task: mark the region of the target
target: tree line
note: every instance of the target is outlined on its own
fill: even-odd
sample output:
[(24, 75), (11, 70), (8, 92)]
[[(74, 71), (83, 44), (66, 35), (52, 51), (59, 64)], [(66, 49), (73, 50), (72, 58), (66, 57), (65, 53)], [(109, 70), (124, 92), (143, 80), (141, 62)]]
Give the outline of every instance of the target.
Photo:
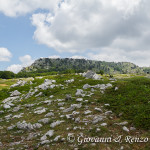
[[(32, 72), (20, 72), (16, 74), (10, 71), (0, 71), (0, 77), (1, 79), (5, 79), (20, 78), (26, 78), (30, 77), (43, 76), (51, 75), (64, 74), (80, 73), (84, 73), (83, 72), (82, 70), (77, 70), (71, 69), (60, 71), (50, 71), (43, 69), (39, 69), (39, 70)], [(96, 73), (103, 75), (105, 73), (103, 72), (105, 71), (101, 70)]]

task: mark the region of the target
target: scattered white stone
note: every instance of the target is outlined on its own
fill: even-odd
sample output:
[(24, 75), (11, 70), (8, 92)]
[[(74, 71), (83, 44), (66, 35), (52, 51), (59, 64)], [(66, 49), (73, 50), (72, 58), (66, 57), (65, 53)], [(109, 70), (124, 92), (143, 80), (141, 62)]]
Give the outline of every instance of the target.
[(101, 112), (102, 113), (103, 112), (101, 108), (95, 108), (95, 110)]
[(97, 133), (98, 132), (102, 130), (99, 128), (96, 129)]
[(4, 104), (9, 103), (9, 104), (15, 101), (15, 100), (19, 99), (19, 96), (14, 96), (16, 97), (9, 97), (3, 100), (3, 102)]
[(129, 130), (125, 125), (123, 128), (124, 131), (129, 132)]
[(115, 87), (115, 91), (118, 90), (118, 87)]
[(43, 126), (41, 124), (37, 123), (33, 124), (29, 123), (26, 123), (26, 121), (21, 122), (19, 121), (16, 125), (18, 129), (25, 130), (32, 130), (37, 128), (41, 128)]
[(94, 92), (95, 91), (92, 87), (91, 90), (91, 92)]
[(34, 125), (33, 123), (33, 128), (36, 129), (37, 128), (38, 129), (42, 127), (43, 126), (39, 123), (35, 123)]
[(10, 114), (6, 116), (5, 117), (6, 120), (10, 120), (12, 118), (12, 114)]
[(76, 107), (72, 106), (68, 108), (63, 110), (63, 112), (69, 112), (74, 110), (75, 108)]
[(50, 88), (54, 88), (55, 86), (53, 83), (57, 82), (54, 80), (45, 79), (44, 83), (38, 86), (38, 88), (43, 89), (41, 90), (46, 90)]
[(79, 117), (75, 119), (75, 123), (79, 123), (80, 122), (80, 118)]
[(21, 86), (23, 86), (28, 82), (20, 80), (15, 84), (11, 85), (10, 88)]
[(74, 82), (74, 79), (72, 79), (64, 81), (67, 83), (71, 83)]
[(104, 91), (99, 91), (103, 94), (104, 94)]
[(47, 124), (51, 121), (50, 120), (49, 118), (44, 118), (37, 121), (40, 123)]
[(20, 113), (19, 115), (15, 115), (11, 118), (20, 118), (24, 116), (21, 116), (25, 113)]
[(42, 96), (43, 93), (41, 92), (38, 94), (34, 96), (37, 97)]
[(25, 96), (25, 99), (27, 99), (34, 95), (37, 91), (38, 93), (38, 89), (35, 89), (34, 92), (32, 88)]
[(82, 102), (83, 100), (83, 98), (77, 98), (76, 101), (78, 102)]
[(64, 118), (65, 116), (66, 115), (61, 115), (60, 118)]
[(101, 126), (103, 126), (103, 127), (108, 125), (106, 124), (108, 123), (102, 123)]
[(0, 111), (0, 114), (3, 114), (4, 112), (5, 111)]
[(103, 121), (104, 117), (102, 116), (95, 116), (93, 119), (92, 123), (95, 124), (96, 124), (101, 121)]
[(58, 108), (61, 110), (62, 110), (66, 109), (63, 107)]
[(106, 84), (106, 88), (112, 87), (112, 85), (113, 84), (110, 83)]
[(19, 96), (21, 93), (17, 90), (16, 90), (12, 92), (10, 96), (12, 97), (17, 96)]
[(42, 79), (44, 77), (34, 77), (37, 79)]
[(125, 121), (120, 123), (114, 123), (117, 125), (127, 125), (128, 123), (129, 122)]
[(90, 145), (94, 147), (95, 145), (96, 147), (96, 143), (91, 143)]
[(71, 104), (71, 106), (77, 108), (81, 108), (82, 106), (81, 102), (80, 104)]
[(92, 111), (88, 110), (87, 110), (83, 113), (86, 115), (92, 113)]
[(58, 106), (62, 106), (66, 103), (63, 102), (62, 103), (58, 103)]
[(72, 100), (71, 94), (66, 94), (66, 96), (65, 100)]
[(50, 89), (52, 89), (57, 86), (55, 84), (51, 84), (53, 85), (50, 85)]
[(77, 115), (81, 113), (79, 112), (73, 111), (72, 113), (73, 115)]
[(135, 131), (137, 129), (134, 127), (130, 127), (130, 129), (131, 131)]
[(47, 111), (45, 110), (47, 109), (40, 107), (38, 108), (33, 112), (37, 114), (41, 114)]
[(13, 125), (8, 127), (7, 126), (7, 130), (11, 130), (15, 128), (16, 126), (17, 125)]
[(86, 71), (88, 72), (85, 72), (81, 75), (84, 77), (93, 79), (98, 80), (102, 78), (102, 76), (95, 73), (96, 72), (90, 71)]
[(102, 76), (95, 73), (93, 76), (93, 79), (95, 80), (99, 80), (103, 77)]
[(22, 142), (20, 141), (18, 142), (12, 142), (8, 145), (10, 146), (13, 146), (18, 145)]
[(57, 120), (56, 122), (51, 123), (50, 127), (53, 128), (58, 125), (59, 125), (65, 121), (61, 121)]
[(3, 105), (4, 109), (7, 109), (12, 108), (7, 104), (5, 104)]
[(32, 140), (32, 139), (37, 137), (37, 134), (35, 133), (29, 133), (28, 138), (27, 136), (27, 140)]
[(87, 89), (91, 87), (89, 84), (85, 84), (83, 87), (83, 89)]
[(73, 115), (71, 114), (67, 114), (66, 117), (68, 119), (72, 119), (73, 117)]
[(51, 95), (50, 98), (53, 98), (55, 96)]
[(49, 144), (51, 142), (48, 140), (44, 140), (39, 143), (42, 145)]
[(105, 115), (109, 115), (112, 114), (112, 111), (107, 111), (106, 110)]
[(18, 112), (21, 108), (21, 106), (16, 106), (18, 107), (14, 107), (12, 111), (13, 112)]
[(75, 95), (78, 96), (82, 96), (83, 94), (83, 90), (81, 89), (77, 89), (77, 91)]
[(105, 90), (106, 89), (106, 85), (104, 84), (100, 84), (99, 87), (101, 90)]
[(64, 99), (57, 99), (56, 101), (60, 102), (64, 101)]
[(31, 80), (30, 83), (31, 86), (33, 84)]
[(50, 112), (51, 113), (47, 113), (45, 116), (45, 117), (49, 117), (54, 116), (54, 113)]
[(24, 106), (28, 108), (35, 106), (35, 104), (25, 104)]
[(54, 134), (54, 130), (49, 130), (48, 132), (41, 137), (41, 141), (45, 141), (47, 138), (47, 136), (52, 137)]
[(57, 142), (60, 138), (62, 136), (58, 135), (60, 136), (56, 136), (54, 139), (54, 142)]

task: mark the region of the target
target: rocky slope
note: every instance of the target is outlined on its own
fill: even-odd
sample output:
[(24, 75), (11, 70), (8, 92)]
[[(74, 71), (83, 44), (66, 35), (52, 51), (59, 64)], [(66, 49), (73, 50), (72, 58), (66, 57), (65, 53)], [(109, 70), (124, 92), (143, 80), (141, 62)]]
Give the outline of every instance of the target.
[(60, 59), (41, 58), (37, 60), (30, 66), (25, 68), (23, 68), (21, 72), (36, 72), (58, 71), (64, 71), (70, 69), (75, 70), (80, 72), (81, 71), (94, 70), (92, 71), (98, 72), (101, 70), (102, 70), (106, 73), (113, 73), (111, 74), (118, 73), (143, 73), (145, 72), (143, 69), (132, 63), (126, 62), (118, 62), (120, 63), (110, 62), (99, 61), (80, 59), (70, 59), (68, 58)]
[[(59, 76), (39, 77), (28, 81), (19, 81), (15, 84), (11, 86), (7, 97), (1, 101), (0, 112), (0, 149), (6, 149), (17, 150), (24, 149), (28, 150), (37, 149), (41, 150), (58, 149), (71, 149), (75, 150), (80, 149), (121, 150), (139, 149), (139, 150), (148, 148), (149, 144), (147, 140), (149, 133), (141, 129), (135, 129), (134, 124), (122, 119), (109, 109), (110, 103), (101, 103), (97, 102), (104, 96), (108, 88), (114, 91), (118, 91), (119, 87), (115, 84), (117, 79), (99, 78), (99, 80), (93, 80), (95, 75), (90, 76), (93, 79), (86, 79), (80, 75), (63, 75)], [(131, 137), (137, 137), (135, 136), (141, 137), (140, 141), (131, 140)], [(86, 73), (82, 76), (90, 77)], [(95, 139), (97, 137), (100, 139)]]

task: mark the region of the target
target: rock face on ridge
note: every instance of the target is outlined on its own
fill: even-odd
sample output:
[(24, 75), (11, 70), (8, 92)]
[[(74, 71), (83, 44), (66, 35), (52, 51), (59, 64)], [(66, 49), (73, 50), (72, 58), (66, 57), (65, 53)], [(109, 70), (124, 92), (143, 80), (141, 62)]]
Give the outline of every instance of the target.
[(98, 80), (102, 78), (102, 76), (97, 74), (94, 72), (90, 70), (89, 70), (81, 75), (84, 77), (93, 79)]
[(49, 71), (49, 72), (54, 71), (58, 71), (75, 70), (79, 72), (81, 71), (86, 72), (87, 70), (91, 70), (97, 72), (98, 72), (101, 70), (105, 71), (104, 72), (109, 74), (110, 73), (143, 73), (144, 68), (140, 68), (140, 67), (132, 63), (128, 62), (117, 62), (119, 63), (112, 62), (98, 61), (82, 59), (62, 58), (64, 59), (59, 58), (55, 59), (49, 58), (42, 58), (38, 59), (30, 66), (22, 69), (21, 72), (34, 72), (34, 71), (38, 72), (38, 70), (42, 70), (46, 72)]

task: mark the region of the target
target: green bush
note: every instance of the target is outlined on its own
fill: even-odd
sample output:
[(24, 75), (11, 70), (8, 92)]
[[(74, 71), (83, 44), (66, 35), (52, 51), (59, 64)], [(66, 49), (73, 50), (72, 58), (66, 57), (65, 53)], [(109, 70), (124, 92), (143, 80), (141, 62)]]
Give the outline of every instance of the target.
[(128, 122), (133, 122), (136, 127), (146, 129), (150, 129), (150, 105), (149, 100), (150, 102), (150, 79), (144, 78), (133, 78), (131, 79), (127, 79), (124, 81), (117, 81), (119, 82), (115, 85), (120, 88), (116, 91), (114, 89), (110, 89), (106, 90), (105, 94), (104, 94), (103, 98), (99, 99), (100, 102), (109, 103), (110, 105), (110, 107), (109, 108), (115, 112), (118, 116), (121, 112), (123, 113), (122, 118), (128, 120), (130, 121)]
[(11, 79), (15, 77), (15, 74), (13, 72), (9, 71), (0, 71), (0, 78), (5, 79)]

